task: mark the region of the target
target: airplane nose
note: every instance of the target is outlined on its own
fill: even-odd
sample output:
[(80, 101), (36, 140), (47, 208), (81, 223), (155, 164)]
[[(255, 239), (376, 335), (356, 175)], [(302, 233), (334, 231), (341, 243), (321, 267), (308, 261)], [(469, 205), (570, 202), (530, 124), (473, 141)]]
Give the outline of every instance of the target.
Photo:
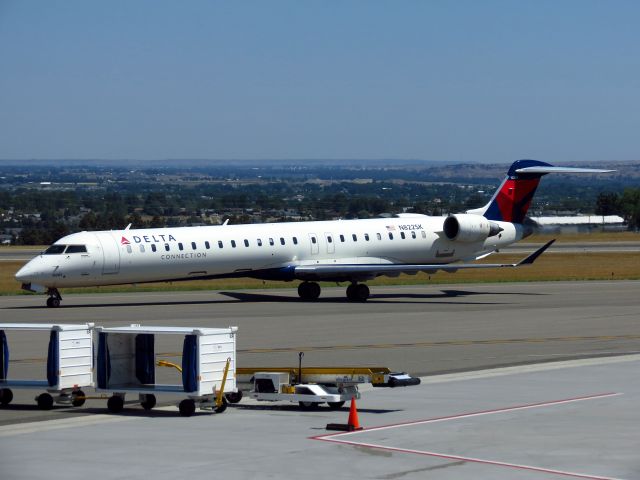
[(34, 276), (35, 272), (33, 266), (28, 263), (22, 267), (15, 275), (15, 279), (19, 282), (24, 283), (29, 283), (34, 280)]

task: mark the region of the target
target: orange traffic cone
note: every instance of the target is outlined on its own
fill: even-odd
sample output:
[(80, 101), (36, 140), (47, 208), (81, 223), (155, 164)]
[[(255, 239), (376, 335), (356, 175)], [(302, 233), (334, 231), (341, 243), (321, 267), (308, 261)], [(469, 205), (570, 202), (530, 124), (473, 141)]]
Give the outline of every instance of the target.
[(359, 423), (357, 408), (356, 403), (356, 399), (352, 397), (351, 401), (349, 415), (347, 424), (339, 424), (333, 423), (327, 424), (326, 429), (329, 430), (348, 431), (363, 430)]
[(359, 425), (359, 421), (356, 403), (356, 398), (351, 398), (350, 410), (348, 420), (348, 425), (350, 428), (350, 430), (359, 430), (363, 428)]

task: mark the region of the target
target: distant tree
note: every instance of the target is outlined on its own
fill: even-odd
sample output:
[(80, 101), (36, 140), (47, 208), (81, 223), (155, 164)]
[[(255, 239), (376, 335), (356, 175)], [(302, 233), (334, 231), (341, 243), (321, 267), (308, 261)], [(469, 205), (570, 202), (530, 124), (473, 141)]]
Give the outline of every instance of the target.
[(595, 213), (602, 216), (611, 215), (617, 214), (621, 212), (622, 205), (620, 196), (616, 193), (610, 192), (604, 192), (599, 194), (596, 200), (596, 204)]
[(628, 224), (629, 230), (638, 230), (640, 227), (640, 189), (634, 188), (628, 188), (624, 190), (621, 200), (622, 209), (625, 220)]

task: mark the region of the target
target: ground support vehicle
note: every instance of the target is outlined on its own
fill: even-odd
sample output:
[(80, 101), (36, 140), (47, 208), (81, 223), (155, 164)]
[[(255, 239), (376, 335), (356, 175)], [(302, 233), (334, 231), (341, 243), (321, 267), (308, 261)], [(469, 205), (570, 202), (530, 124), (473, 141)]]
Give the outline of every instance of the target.
[[(56, 324), (0, 323), (0, 406), (8, 405), (13, 399), (13, 389), (46, 390), (36, 396), (37, 405), (44, 410), (50, 409), (56, 404), (71, 406), (82, 406), (85, 402), (85, 393), (80, 389), (94, 386), (93, 373), (93, 324)], [(10, 348), (12, 333), (20, 331), (41, 332), (48, 335), (49, 339), (47, 350), (46, 379), (41, 380), (18, 378), (12, 378), (9, 372), (9, 359), (11, 351), (15, 352), (15, 348)]]
[[(353, 398), (360, 399), (359, 384), (371, 384), (377, 387), (394, 387), (416, 385), (420, 383), (420, 379), (411, 377), (405, 373), (394, 373), (383, 367), (345, 367), (265, 368), (240, 368), (236, 370), (238, 384), (249, 390), (249, 395), (254, 399), (266, 401), (287, 401), (299, 403), (301, 408), (314, 408), (326, 402), (332, 409), (341, 408), (345, 402)], [(227, 400), (231, 403), (238, 403), (242, 397), (242, 390), (237, 393), (227, 395)]]
[[(183, 416), (191, 416), (197, 408), (223, 413), (227, 405), (223, 392), (232, 393), (237, 392), (235, 377), (237, 327), (211, 328), (144, 326), (135, 324), (129, 326), (112, 328), (96, 327), (98, 334), (98, 354), (96, 364), (96, 391), (112, 394), (106, 405), (111, 413), (121, 412), (125, 404), (140, 403), (143, 408), (149, 410), (156, 405), (156, 394), (178, 398), (178, 409)], [(182, 382), (178, 384), (156, 384), (156, 374), (155, 341), (157, 336), (168, 336), (183, 337), (181, 363)], [(126, 402), (126, 394), (138, 394), (138, 400)]]

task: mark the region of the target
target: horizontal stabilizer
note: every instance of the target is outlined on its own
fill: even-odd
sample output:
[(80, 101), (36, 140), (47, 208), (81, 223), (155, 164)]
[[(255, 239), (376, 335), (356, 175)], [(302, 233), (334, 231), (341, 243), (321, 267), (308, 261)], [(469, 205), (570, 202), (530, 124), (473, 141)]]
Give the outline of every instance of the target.
[(520, 174), (525, 173), (539, 174), (554, 173), (608, 173), (615, 172), (615, 170), (598, 169), (582, 168), (566, 167), (548, 166), (530, 166), (532, 167), (527, 167), (516, 169), (515, 172)]
[(531, 264), (555, 242), (555, 239), (552, 239), (540, 248), (518, 263), (516, 266)]

